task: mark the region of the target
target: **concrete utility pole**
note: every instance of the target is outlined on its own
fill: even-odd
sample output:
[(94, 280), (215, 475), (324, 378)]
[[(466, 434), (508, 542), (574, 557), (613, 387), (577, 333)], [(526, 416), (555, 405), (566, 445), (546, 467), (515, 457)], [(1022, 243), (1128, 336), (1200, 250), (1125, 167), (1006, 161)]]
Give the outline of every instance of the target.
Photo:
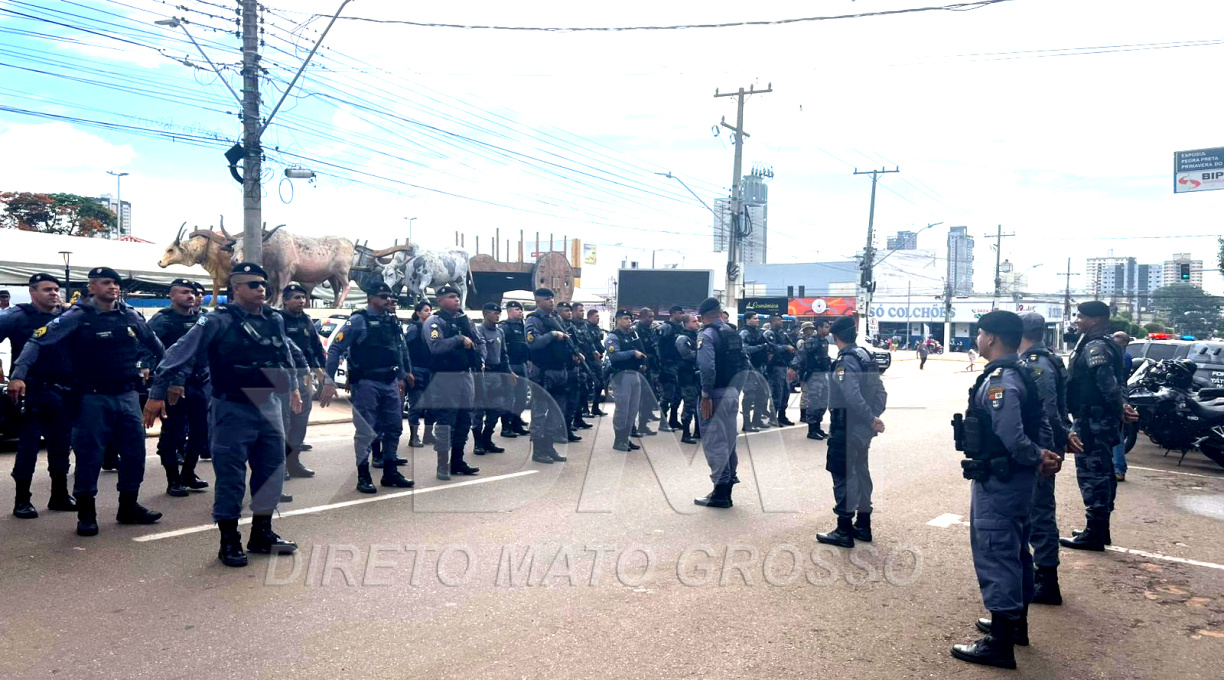
[(1001, 242), (1002, 238), (1015, 236), (1015, 234), (1003, 234), (1001, 230), (1001, 225), (998, 225), (996, 236), (986, 235), (983, 238), (994, 238), (996, 241), (995, 250), (996, 248), (996, 259), (994, 296), (992, 302), (992, 311), (997, 307), (998, 299), (1001, 293), (1002, 284), (1001, 275)]
[(765, 90), (755, 90), (753, 85), (747, 90), (741, 87), (735, 93), (720, 93), (716, 89), (715, 98), (730, 97), (737, 97), (737, 119), (735, 127), (727, 124), (724, 117), (720, 125), (735, 132), (735, 150), (733, 172), (731, 209), (732, 217), (728, 232), (728, 258), (724, 307), (733, 319), (738, 313), (738, 292), (742, 251), (740, 241), (744, 235), (742, 224), (741, 186), (743, 153), (743, 140), (749, 136), (744, 130), (744, 110), (745, 96), (772, 92), (771, 82)]
[[(1066, 282), (1064, 302), (1064, 320), (1063, 329), (1064, 335), (1069, 329), (1069, 325), (1071, 322), (1071, 308), (1070, 285), (1070, 277), (1080, 273), (1071, 273), (1071, 258), (1067, 258), (1067, 269), (1066, 273), (1061, 275), (1066, 276)], [(1065, 340), (1059, 338), (1065, 349)]]
[(243, 218), (244, 256), (247, 261), (262, 263), (262, 196), (261, 174), (262, 170), (262, 151), (260, 143), (259, 43), (258, 0), (242, 0), (242, 52), (243, 102), (242, 113), (244, 154), (243, 159)]
[(862, 316), (862, 326), (859, 333), (860, 338), (869, 336), (870, 328), (869, 320), (871, 311), (872, 295), (876, 286), (873, 275), (874, 259), (874, 211), (878, 178), (879, 174), (899, 173), (899, 166), (890, 171), (885, 169), (859, 172), (856, 168), (853, 175), (871, 175), (872, 182), (867, 241), (863, 261), (861, 265), (861, 285), (864, 291), (864, 312)]

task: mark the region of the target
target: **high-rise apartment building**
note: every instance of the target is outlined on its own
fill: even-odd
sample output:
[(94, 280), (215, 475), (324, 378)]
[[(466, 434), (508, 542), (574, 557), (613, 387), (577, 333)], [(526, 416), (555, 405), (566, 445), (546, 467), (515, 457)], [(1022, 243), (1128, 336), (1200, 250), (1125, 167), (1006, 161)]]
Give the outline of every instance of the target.
[(968, 226), (950, 227), (947, 243), (948, 247), (947, 264), (947, 280), (954, 296), (970, 296), (973, 291), (973, 259), (974, 238), (968, 234)]

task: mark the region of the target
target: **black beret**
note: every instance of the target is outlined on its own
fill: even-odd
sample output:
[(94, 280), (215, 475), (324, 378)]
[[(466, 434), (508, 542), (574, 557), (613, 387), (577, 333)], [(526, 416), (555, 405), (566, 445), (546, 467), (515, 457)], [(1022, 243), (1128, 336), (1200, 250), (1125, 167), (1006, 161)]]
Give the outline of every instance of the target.
[(88, 279), (110, 279), (120, 283), (122, 279), (116, 271), (108, 267), (97, 267), (90, 270), (88, 274)]
[(571, 303), (563, 301), (556, 304), (556, 309), (571, 309)]
[(285, 287), (282, 292), (283, 297), (289, 297), (296, 293), (300, 292), (309, 297), (308, 291), (301, 285), (297, 283), (291, 283)]
[(699, 314), (704, 315), (720, 308), (720, 303), (717, 298), (710, 297), (706, 299), (699, 305), (698, 310)]
[(267, 279), (267, 272), (258, 264), (250, 262), (244, 262), (234, 265), (231, 271), (231, 277), (236, 275), (257, 276)]
[(505, 304), (505, 309), (509, 310), (510, 309), (523, 309), (521, 302), (511, 300)]
[(782, 314), (777, 312), (775, 312), (770, 315), (770, 319), (777, 318), (782, 318)]
[(831, 325), (831, 332), (835, 335), (841, 335), (856, 329), (856, 325), (854, 319), (848, 316), (842, 316), (834, 320)]
[(442, 296), (453, 295), (459, 296), (460, 292), (455, 286), (445, 285), (436, 290), (436, 297), (440, 299)]
[[(368, 287), (364, 292), (370, 297), (384, 294), (389, 295), (393, 294), (390, 288), (385, 282), (379, 282)], [(439, 291), (439, 295), (442, 295), (441, 291)]]
[(672, 314), (683, 312), (686, 310), (682, 305), (674, 305), (669, 309), (669, 313)]
[(1083, 316), (1097, 318), (1108, 318), (1110, 315), (1109, 307), (1103, 302), (1094, 300), (1080, 303), (1077, 308), (1078, 312)]
[[(39, 272), (30, 277), (28, 286), (33, 287), (42, 282), (53, 282), (60, 286), (59, 280), (55, 277), (49, 274)], [(6, 290), (2, 290), (0, 294), (8, 295), (10, 293)]]
[(617, 319), (622, 318), (633, 318), (632, 312), (627, 309), (621, 309), (616, 312), (615, 316)]
[(5, 296), (10, 296), (10, 292), (7, 290), (0, 290), (0, 295)]
[(1016, 313), (1004, 310), (997, 310), (984, 314), (978, 321), (979, 329), (992, 334), (1017, 338), (1022, 337), (1024, 330), (1024, 323)]
[(193, 287), (198, 293), (203, 294), (206, 292), (205, 286), (198, 282), (193, 282)]
[(553, 298), (554, 294), (552, 290), (548, 288), (541, 287), (534, 291), (534, 297), (539, 298)]
[(189, 288), (196, 291), (197, 284), (190, 280), (183, 278), (177, 278), (172, 281), (170, 285), (171, 288), (178, 287), (182, 287)]
[(501, 307), (495, 302), (487, 302), (482, 306), (483, 311), (496, 311), (501, 312)]

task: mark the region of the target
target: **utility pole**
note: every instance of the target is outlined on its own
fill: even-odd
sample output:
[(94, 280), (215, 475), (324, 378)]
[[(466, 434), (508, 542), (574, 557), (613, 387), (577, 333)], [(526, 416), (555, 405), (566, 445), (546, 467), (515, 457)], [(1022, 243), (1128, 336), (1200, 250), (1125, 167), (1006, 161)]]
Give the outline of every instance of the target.
[(999, 224), (996, 235), (992, 236), (987, 234), (983, 238), (994, 238), (996, 241), (995, 250), (996, 248), (996, 260), (994, 297), (992, 301), (992, 311), (997, 307), (998, 299), (1001, 293), (1002, 284), (1001, 277), (1001, 242), (1002, 238), (1015, 236), (1015, 234), (1003, 234), (1001, 230), (1001, 226)]
[(242, 0), (242, 57), (243, 97), (242, 106), (243, 142), (243, 242), (244, 257), (248, 261), (262, 264), (262, 202), (261, 193), (262, 151), (260, 143), (259, 43), (258, 0)]
[[(1060, 274), (1066, 277), (1066, 281), (1064, 303), (1064, 322), (1063, 335), (1068, 331), (1068, 327), (1071, 322), (1071, 308), (1070, 285), (1071, 276), (1078, 275), (1080, 273), (1071, 273), (1071, 258), (1067, 258), (1067, 270), (1065, 274)], [(1065, 339), (1062, 340), (1065, 349)]]
[(733, 93), (721, 93), (716, 89), (715, 98), (737, 97), (737, 119), (735, 127), (727, 124), (724, 117), (720, 125), (735, 132), (735, 152), (734, 156), (731, 207), (732, 217), (728, 232), (728, 258), (724, 307), (729, 315), (738, 315), (738, 292), (742, 251), (740, 241), (745, 234), (742, 225), (741, 185), (743, 153), (743, 140), (749, 136), (744, 130), (744, 110), (745, 96), (772, 92), (771, 82), (765, 90), (757, 90), (751, 85), (747, 91), (742, 87)]
[(862, 316), (863, 322), (859, 335), (863, 337), (869, 336), (870, 328), (869, 322), (872, 302), (872, 295), (876, 286), (873, 275), (874, 255), (874, 211), (878, 178), (879, 174), (899, 173), (899, 166), (890, 171), (885, 169), (859, 172), (856, 167), (853, 175), (871, 175), (872, 181), (867, 240), (863, 261), (861, 265), (861, 285), (864, 291), (864, 307), (865, 311)]

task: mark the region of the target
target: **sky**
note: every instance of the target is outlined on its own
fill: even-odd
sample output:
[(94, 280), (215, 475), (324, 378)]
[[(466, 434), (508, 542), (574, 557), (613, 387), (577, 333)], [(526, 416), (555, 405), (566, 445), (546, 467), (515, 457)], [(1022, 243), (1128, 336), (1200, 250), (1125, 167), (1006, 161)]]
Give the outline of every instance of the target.
[[(1212, 31), (1224, 21), (1224, 4), (1214, 0), (1157, 3), (1135, 0), (1012, 0), (977, 9), (734, 28), (599, 32), (544, 32), (459, 29), (339, 20), (265, 135), (265, 220), (305, 235), (339, 234), (380, 246), (409, 237), (426, 247), (448, 247), (460, 230), (470, 251), (478, 234), (485, 253), (496, 228), (506, 237), (580, 238), (599, 247), (601, 261), (583, 284), (598, 287), (622, 260), (713, 267), (711, 213), (676, 180), (655, 174), (672, 172), (709, 203), (727, 194), (732, 178), (733, 141), (719, 120), (735, 121), (735, 100), (713, 95), (749, 86), (774, 89), (745, 102), (745, 167), (770, 166), (769, 262), (831, 261), (853, 257), (865, 245), (871, 181), (854, 170), (901, 169), (880, 178), (875, 207), (876, 245), (893, 232), (941, 223), (919, 235), (919, 248), (944, 251), (947, 226), (966, 225), (976, 238), (975, 289), (992, 289), (994, 255), (985, 236), (1003, 225), (1003, 257), (1027, 273), (1032, 293), (1062, 292), (1067, 258), (1082, 273), (1085, 258), (1112, 254), (1157, 263), (1184, 251), (1206, 262), (1205, 288), (1224, 294), (1215, 259), (1224, 192), (1173, 195), (1172, 152), (1224, 145), (1215, 112), (1222, 98), (1207, 76), (1224, 53), (1224, 41)], [(124, 171), (123, 198), (132, 202), (135, 235), (158, 242), (171, 240), (180, 224), (241, 228), (241, 197), (221, 155), (240, 131), (235, 100), (179, 30), (152, 25), (159, 17), (180, 16), (236, 89), (238, 44), (231, 32), (236, 0), (0, 0), (0, 151), (0, 190), (61, 191), (98, 195), (116, 190), (107, 170)], [(559, 27), (664, 25), (790, 19), (920, 7), (940, 0), (825, 0), (801, 2), (490, 2), (414, 3), (355, 0), (343, 16), (432, 23)], [(275, 103), (323, 26), (339, 0), (270, 0), (265, 22), (263, 111)], [(316, 181), (283, 180), (283, 169), (296, 163), (317, 171)]]

